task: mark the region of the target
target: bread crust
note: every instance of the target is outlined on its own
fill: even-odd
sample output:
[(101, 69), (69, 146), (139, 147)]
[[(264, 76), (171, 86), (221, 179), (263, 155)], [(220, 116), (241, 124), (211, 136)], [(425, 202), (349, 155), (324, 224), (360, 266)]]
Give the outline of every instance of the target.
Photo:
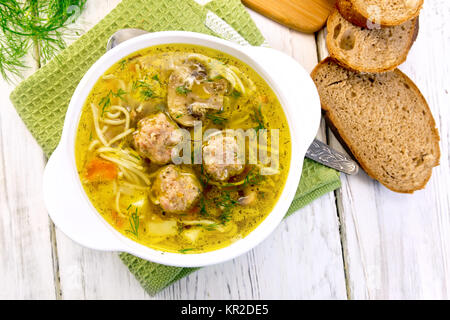
[(334, 15), (338, 14), (341, 12), (334, 11), (329, 17), (327, 23), (327, 30), (326, 43), (330, 56), (335, 60), (342, 66), (348, 69), (360, 72), (380, 73), (394, 70), (398, 66), (406, 61), (409, 52), (414, 43), (417, 38), (419, 30), (419, 17), (415, 18), (414, 25), (414, 30), (410, 34), (409, 44), (407, 48), (404, 49), (404, 52), (396, 62), (391, 65), (387, 65), (382, 67), (372, 68), (367, 68), (363, 66), (349, 63), (349, 62), (342, 59), (336, 50), (333, 50), (333, 46), (330, 44), (333, 40), (332, 29), (331, 23), (334, 18)]
[[(330, 106), (323, 103), (321, 98), (321, 104), (323, 115), (328, 126), (345, 149), (349, 154), (371, 178), (378, 181), (387, 188), (392, 191), (400, 193), (411, 194), (416, 191), (424, 188), (430, 179), (432, 174), (432, 168), (429, 168), (427, 177), (422, 184), (416, 187), (408, 189), (397, 188), (396, 186), (386, 184), (380, 181), (381, 180), (374, 172), (369, 169), (364, 160), (358, 153), (353, 146), (349, 138), (333, 124), (336, 122), (330, 111)], [(398, 69), (391, 72), (395, 72), (400, 75), (417, 94), (424, 104), (429, 114), (430, 123), (429, 124), (435, 138), (433, 142), (437, 151), (436, 162), (433, 167), (438, 166), (439, 164), (441, 153), (439, 144), (440, 138), (438, 130), (437, 130), (435, 121), (427, 102), (418, 88), (411, 79)], [(322, 65), (332, 62), (336, 62), (333, 58), (327, 57), (318, 64), (311, 73), (311, 77), (314, 79), (315, 75)]]
[(336, 7), (344, 18), (348, 21), (360, 27), (364, 28), (368, 28), (367, 23), (368, 20), (362, 15), (356, 11), (354, 7), (352, 2), (348, 0), (337, 0), (336, 3)]
[[(365, 16), (363, 11), (355, 4), (353, 0), (336, 0), (336, 6), (339, 11), (345, 19), (358, 26), (365, 28), (369, 28), (369, 17)], [(411, 15), (402, 19), (389, 20), (385, 17), (381, 17), (379, 23), (381, 27), (394, 26), (402, 24), (411, 19), (418, 17), (421, 9), (423, 5), (423, 0), (420, 0), (420, 4), (415, 12)]]

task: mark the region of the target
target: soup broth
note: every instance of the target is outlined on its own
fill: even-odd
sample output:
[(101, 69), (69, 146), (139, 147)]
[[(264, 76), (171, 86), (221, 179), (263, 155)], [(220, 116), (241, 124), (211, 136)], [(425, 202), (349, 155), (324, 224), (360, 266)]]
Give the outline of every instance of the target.
[[(259, 225), (274, 207), (284, 187), (288, 175), (291, 152), (291, 141), (286, 117), (276, 95), (262, 78), (246, 64), (231, 56), (205, 47), (182, 44), (153, 46), (130, 55), (113, 65), (98, 81), (87, 98), (80, 117), (75, 145), (76, 163), (82, 185), (90, 201), (104, 219), (120, 233), (136, 242), (157, 250), (182, 253), (200, 253), (222, 248), (247, 235)], [(250, 142), (245, 143), (245, 163), (224, 164), (219, 161), (217, 147), (224, 146), (224, 153), (236, 157), (237, 139), (224, 135), (231, 129), (241, 129), (267, 138), (267, 145), (258, 144), (258, 151), (265, 148), (269, 156), (276, 155), (277, 163), (274, 167), (255, 158), (250, 151)], [(177, 129), (182, 129), (190, 134), (191, 154), (183, 154), (184, 163), (175, 164), (173, 158), (175, 146), (186, 139)], [(217, 130), (200, 142), (193, 138), (201, 123), (201, 138), (212, 129)], [(203, 158), (195, 162), (194, 151), (199, 145)], [(276, 129), (278, 141), (276, 150), (274, 146), (272, 129)]]

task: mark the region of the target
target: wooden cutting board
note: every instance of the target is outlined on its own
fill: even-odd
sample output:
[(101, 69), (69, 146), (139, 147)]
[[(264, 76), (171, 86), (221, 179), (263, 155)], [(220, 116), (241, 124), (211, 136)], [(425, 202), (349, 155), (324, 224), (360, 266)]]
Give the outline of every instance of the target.
[(335, 0), (241, 0), (245, 5), (259, 13), (286, 26), (296, 30), (308, 33), (313, 33), (321, 29), (324, 25), (329, 15), (335, 4)]

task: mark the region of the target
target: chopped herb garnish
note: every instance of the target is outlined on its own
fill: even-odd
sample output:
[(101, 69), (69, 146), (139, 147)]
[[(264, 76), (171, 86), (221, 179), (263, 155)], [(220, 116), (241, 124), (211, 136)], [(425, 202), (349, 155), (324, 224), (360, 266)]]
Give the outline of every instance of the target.
[(220, 224), (214, 223), (210, 224), (201, 224), (195, 225), (202, 228), (208, 231), (215, 231), (219, 225)]
[(236, 99), (240, 97), (241, 97), (241, 93), (239, 91), (235, 90), (233, 90), (230, 95), (234, 98), (236, 98)]
[(192, 91), (184, 86), (180, 86), (176, 88), (176, 92), (181, 95), (186, 95), (190, 92)]
[[(138, 238), (139, 234), (138, 235), (139, 229), (139, 224), (140, 224), (138, 212), (138, 208), (136, 208), (136, 210), (132, 212), (129, 218), (130, 228), (125, 231), (128, 232), (132, 234), (137, 238)], [(131, 209), (132, 206), (130, 205), (127, 210)]]
[(220, 80), (225, 78), (221, 75), (218, 75), (212, 78), (210, 79), (214, 81), (216, 80)]
[(101, 117), (102, 116), (103, 118), (104, 113), (106, 110), (111, 104), (111, 99), (110, 95), (111, 91), (110, 92), (107, 96), (104, 97), (100, 100), (99, 104), (102, 109)]
[(229, 182), (221, 184), (222, 187), (235, 187), (240, 186), (238, 187), (243, 187), (247, 185), (255, 185), (260, 183), (264, 178), (260, 173), (254, 171), (255, 169), (256, 168), (252, 168), (242, 180), (233, 182)]
[(157, 74), (153, 76), (152, 79), (160, 83), (160, 81), (158, 75)]
[(113, 92), (112, 90), (109, 91), (107, 95), (102, 98), (99, 103), (100, 108), (101, 106), (102, 111), (101, 115), (103, 118), (104, 113), (108, 110), (107, 109), (111, 104), (111, 99), (112, 97), (116, 97), (122, 100), (124, 99), (123, 95), (127, 94), (127, 92), (120, 88), (119, 88), (117, 92)]
[(259, 130), (266, 129), (265, 125), (264, 124), (264, 118), (261, 109), (262, 108), (261, 103), (255, 111), (254, 112), (253, 119), (256, 123), (257, 121), (257, 126), (253, 128), (258, 132)]
[(221, 224), (225, 224), (231, 220), (231, 210), (229, 210), (228, 209), (223, 211), (219, 218), (221, 220)]
[(154, 97), (155, 96), (153, 91), (149, 88), (146, 89), (141, 91), (141, 95), (144, 100), (147, 100)]
[(113, 93), (113, 96), (118, 97), (122, 99), (124, 98), (122, 96), (126, 94), (127, 92), (124, 90), (120, 88), (119, 88), (117, 92), (115, 94), (113, 91), (112, 95)]
[(249, 172), (245, 178), (245, 181), (243, 185), (254, 185), (258, 184), (262, 181), (264, 180), (264, 176), (262, 176), (259, 172), (255, 172), (255, 168), (253, 167)]
[(149, 87), (149, 84), (148, 84), (141, 80), (136, 80), (135, 82), (134, 80), (132, 87), (132, 91), (134, 91), (138, 88), (145, 87)]
[(221, 224), (225, 224), (230, 221), (231, 217), (231, 211), (238, 203), (239, 202), (231, 198), (230, 194), (228, 191), (224, 191), (219, 198), (214, 199), (215, 203), (222, 211), (222, 212), (219, 218), (221, 220)]
[(207, 114), (206, 117), (211, 120), (212, 120), (213, 123), (216, 124), (220, 125), (227, 121), (229, 119), (219, 115), (224, 111), (219, 111), (215, 113)]
[(129, 155), (137, 159), (138, 160), (142, 160), (141, 157), (132, 153), (128, 153), (131, 154)]
[(203, 196), (200, 200), (200, 215), (204, 217), (209, 216), (209, 215), (206, 209), (206, 202), (204, 197)]
[(150, 84), (147, 83), (141, 80), (136, 80), (138, 81), (134, 81), (132, 87), (132, 91), (134, 91), (139, 88), (143, 88), (140, 92), (141, 96), (145, 101), (151, 98), (155, 98), (156, 97), (153, 90), (151, 88)]
[(177, 224), (177, 228), (178, 234), (180, 234), (184, 231), (184, 227), (185, 227), (184, 223), (178, 222)]
[(203, 187), (206, 187), (208, 185), (209, 181), (209, 177), (206, 173), (204, 169), (204, 166), (202, 162), (201, 167), (201, 177), (200, 182), (202, 183)]
[(180, 249), (179, 252), (180, 253), (184, 254), (189, 251), (194, 250), (196, 249), (192, 248), (186, 248), (184, 249)]
[(128, 61), (124, 59), (125, 60), (123, 60), (119, 62), (120, 68), (120, 70), (124, 70), (125, 67)]

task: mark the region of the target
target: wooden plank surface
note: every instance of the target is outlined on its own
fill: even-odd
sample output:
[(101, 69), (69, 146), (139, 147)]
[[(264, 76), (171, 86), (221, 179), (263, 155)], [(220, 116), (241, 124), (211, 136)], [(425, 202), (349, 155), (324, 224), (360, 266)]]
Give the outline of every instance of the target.
[[(371, 179), (363, 171), (356, 177), (342, 177), (343, 187), (337, 192), (342, 234), (342, 238), (350, 298), (357, 299), (448, 299), (450, 295), (450, 204), (449, 189), (450, 185), (449, 154), (449, 115), (450, 68), (446, 62), (450, 47), (449, 27), (450, 2), (444, 0), (426, 1), (420, 17), (420, 30), (418, 38), (411, 51), (406, 62), (400, 68), (418, 85), (428, 102), (435, 118), (441, 137), (441, 165), (433, 170), (433, 175), (425, 190), (418, 191), (412, 195), (402, 195), (390, 191)], [(327, 55), (323, 31), (318, 35), (318, 46), (321, 58)], [(330, 145), (338, 149), (340, 145), (330, 132)]]
[(292, 0), (241, 0), (245, 5), (259, 13), (276, 21), (283, 25), (298, 31), (309, 33), (313, 33), (319, 31), (324, 25), (335, 4), (335, 0), (306, 0), (302, 1)]
[[(55, 292), (50, 222), (42, 200), (42, 173), (45, 164), (43, 153), (17, 114), (9, 99), (9, 94), (15, 86), (1, 80), (0, 85), (0, 237), (0, 299), (34, 299), (38, 298), (51, 299), (55, 298)], [(26, 59), (31, 68), (23, 75), (27, 76), (36, 70), (37, 64), (30, 54)]]

